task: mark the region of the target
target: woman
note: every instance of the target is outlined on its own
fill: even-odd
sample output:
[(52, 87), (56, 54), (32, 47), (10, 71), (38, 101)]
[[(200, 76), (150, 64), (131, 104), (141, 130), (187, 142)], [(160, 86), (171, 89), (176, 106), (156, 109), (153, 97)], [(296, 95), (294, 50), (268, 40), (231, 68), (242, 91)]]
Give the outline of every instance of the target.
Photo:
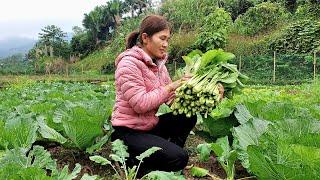
[(170, 37), (170, 32), (169, 23), (161, 16), (151, 15), (142, 20), (140, 27), (139, 32), (133, 32), (129, 35), (126, 45), (127, 50), (119, 55), (116, 60), (116, 70), (115, 74), (116, 92), (116, 101), (112, 117), (112, 124), (115, 130), (112, 136), (112, 140), (119, 139), (123, 140), (128, 147), (128, 151), (130, 155), (128, 162), (131, 166), (136, 163), (134, 158), (153, 146), (162, 148), (145, 160), (141, 167), (140, 176), (154, 170), (171, 171), (176, 171), (181, 170), (187, 165), (188, 159), (188, 154), (183, 148), (188, 135), (196, 123), (196, 117), (187, 118), (183, 115), (175, 116), (171, 114), (167, 114), (159, 117), (155, 116), (160, 105), (172, 101), (175, 95), (175, 91), (188, 77), (172, 82), (166, 69), (165, 64), (167, 57), (168, 42)]

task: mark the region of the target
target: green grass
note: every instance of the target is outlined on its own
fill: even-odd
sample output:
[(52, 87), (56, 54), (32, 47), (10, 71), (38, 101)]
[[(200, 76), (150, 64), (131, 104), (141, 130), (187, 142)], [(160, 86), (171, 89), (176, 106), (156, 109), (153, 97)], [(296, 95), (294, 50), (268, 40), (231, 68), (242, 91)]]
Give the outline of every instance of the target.
[(81, 74), (82, 73), (77, 74), (73, 74), (68, 76), (64, 75), (12, 75), (0, 76), (0, 88), (3, 87), (7, 87), (13, 85), (17, 85), (32, 84), (40, 81), (51, 82), (88, 82), (95, 83), (113, 81), (114, 79), (114, 74), (98, 74), (88, 71)]
[(73, 69), (79, 72), (86, 71), (91, 71), (93, 70), (100, 71), (103, 67), (104, 66), (108, 64), (113, 64), (114, 60), (115, 60), (115, 56), (110, 49), (110, 47), (108, 46), (101, 50), (98, 50), (89, 55), (85, 58), (82, 60), (77, 62), (73, 65), (72, 66)]

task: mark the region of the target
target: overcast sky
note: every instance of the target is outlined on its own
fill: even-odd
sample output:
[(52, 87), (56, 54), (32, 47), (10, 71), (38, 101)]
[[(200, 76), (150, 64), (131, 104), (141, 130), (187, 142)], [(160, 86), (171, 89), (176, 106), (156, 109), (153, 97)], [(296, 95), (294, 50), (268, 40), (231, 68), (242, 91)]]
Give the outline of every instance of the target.
[(93, 10), (95, 6), (99, 5), (106, 4), (107, 0), (0, 0), (0, 40), (9, 37), (26, 37), (37, 38), (38, 34), (44, 26), (53, 24), (58, 26), (65, 32), (72, 32), (72, 26), (82, 26), (82, 21), (84, 17), (84, 13), (88, 13)]

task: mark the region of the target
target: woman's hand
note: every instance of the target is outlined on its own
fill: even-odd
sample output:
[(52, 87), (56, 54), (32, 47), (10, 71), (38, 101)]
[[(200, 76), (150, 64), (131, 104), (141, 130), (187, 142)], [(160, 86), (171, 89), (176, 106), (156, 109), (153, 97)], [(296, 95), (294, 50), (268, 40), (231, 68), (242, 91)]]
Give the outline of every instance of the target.
[(186, 74), (181, 78), (183, 81), (187, 81), (193, 77), (193, 75), (191, 74)]
[(186, 81), (187, 81), (192, 78), (192, 75), (185, 75), (180, 79), (175, 81), (165, 86), (165, 88), (166, 88), (168, 92), (170, 92), (174, 91), (179, 87)]
[(168, 92), (174, 91), (179, 87), (186, 81), (187, 81), (193, 77), (189, 75), (186, 75), (184, 76), (180, 79), (173, 82), (165, 86), (165, 88), (166, 88)]
[(183, 81), (184, 80), (181, 79), (177, 80), (165, 86), (165, 90), (166, 88), (168, 92), (170, 92), (174, 91), (179, 87), (182, 85)]

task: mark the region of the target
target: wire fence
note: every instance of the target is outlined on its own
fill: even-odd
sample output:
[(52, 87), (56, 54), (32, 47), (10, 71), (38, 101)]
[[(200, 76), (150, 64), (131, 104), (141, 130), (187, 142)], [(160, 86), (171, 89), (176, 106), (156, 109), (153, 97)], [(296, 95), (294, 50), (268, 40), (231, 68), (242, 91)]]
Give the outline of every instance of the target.
[[(258, 84), (267, 85), (269, 84), (280, 85), (299, 84), (304, 83), (311, 82), (317, 79), (319, 73), (317, 71), (320, 67), (320, 56), (316, 53), (300, 55), (292, 54), (279, 54), (275, 53), (268, 55), (262, 55), (242, 56), (238, 56), (229, 63), (237, 64), (239, 71), (249, 77), (247, 84)], [(184, 62), (172, 62), (168, 64), (168, 68), (171, 75), (174, 75), (177, 69), (185, 66)]]

